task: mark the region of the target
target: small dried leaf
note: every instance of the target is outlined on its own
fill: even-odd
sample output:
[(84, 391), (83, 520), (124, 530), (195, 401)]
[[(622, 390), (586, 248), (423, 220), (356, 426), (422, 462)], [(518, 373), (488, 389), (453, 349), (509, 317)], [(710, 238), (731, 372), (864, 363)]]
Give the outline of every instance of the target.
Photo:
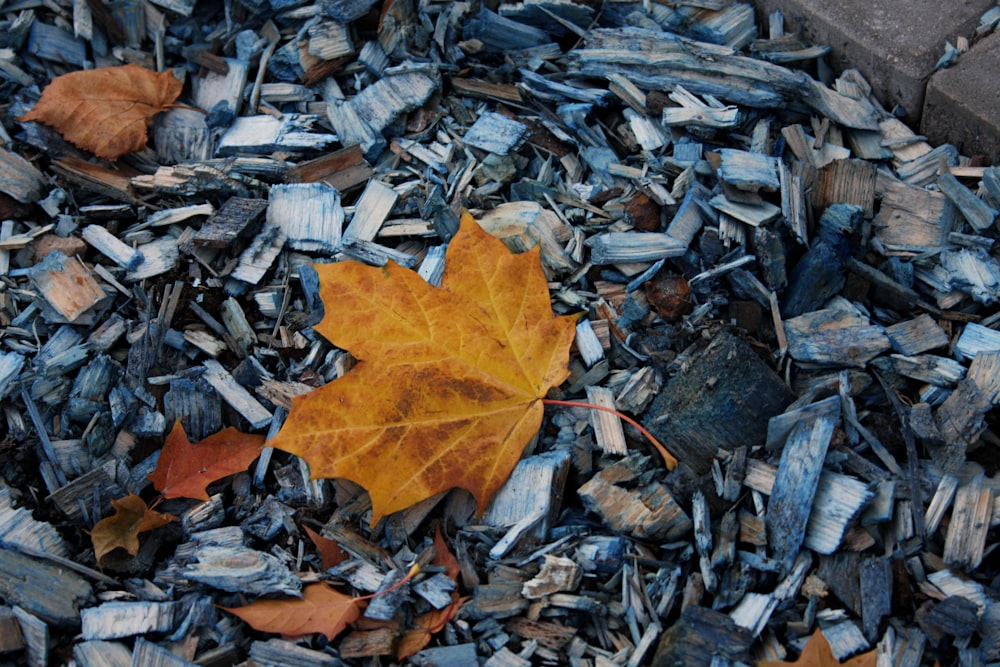
[(853, 657), (842, 663), (837, 661), (827, 640), (821, 631), (817, 629), (806, 643), (798, 660), (794, 662), (778, 661), (759, 662), (757, 667), (876, 667), (876, 651), (872, 651)]
[(263, 599), (246, 606), (235, 608), (222, 607), (227, 611), (239, 617), (257, 630), (291, 637), (314, 633), (323, 633), (330, 641), (348, 625), (358, 619), (364, 607), (364, 602), (338, 592), (323, 581), (304, 587), (303, 598)]
[(293, 401), (292, 411), (272, 445), (306, 459), (315, 477), (345, 477), (367, 488), (373, 504), (372, 521), (454, 487), (465, 488), (475, 495), (480, 512), (503, 484), (541, 424), (545, 392), (568, 377), (569, 348), (575, 333), (576, 316), (554, 316), (538, 249), (515, 255), (465, 214), (459, 232), (449, 244), (442, 288), (432, 287), (416, 273), (391, 262), (379, 269), (352, 261), (316, 266), (327, 315), (315, 329), (337, 346), (348, 350), (361, 361), (346, 375)]
[(446, 624), (457, 616), (458, 612), (462, 605), (468, 598), (461, 598), (453, 592), (452, 597), (452, 603), (440, 610), (433, 610), (423, 614), (414, 619), (414, 627), (403, 634), (397, 645), (397, 659), (402, 660), (413, 655), (423, 649), (430, 641), (434, 634), (443, 630)]
[(314, 544), (319, 552), (324, 570), (334, 567), (345, 560), (349, 559), (349, 554), (342, 549), (336, 541), (324, 537), (307, 526), (304, 526), (306, 532), (310, 539)]
[(134, 493), (122, 499), (110, 501), (116, 513), (97, 522), (90, 534), (98, 564), (106, 554), (119, 547), (123, 548), (134, 557), (139, 553), (139, 533), (147, 532), (176, 520), (172, 515), (158, 512), (148, 508), (144, 500)]
[(445, 541), (441, 531), (440, 525), (437, 525), (436, 532), (434, 540), (435, 556), (432, 562), (435, 566), (444, 567), (446, 576), (457, 582), (461, 569), (459, 562), (449, 549)]
[(147, 127), (151, 118), (167, 108), (180, 95), (183, 84), (170, 71), (158, 73), (134, 64), (124, 66), (78, 71), (55, 77), (44, 90), (39, 101), (31, 111), (17, 120), (24, 121), (37, 121), (53, 127), (72, 143), (102, 158), (114, 160), (123, 155), (144, 149), (147, 139)]
[(156, 469), (149, 476), (157, 490), (167, 498), (181, 497), (208, 500), (207, 486), (213, 482), (236, 472), (244, 471), (259, 455), (264, 445), (264, 436), (242, 433), (231, 426), (197, 443), (190, 443), (179, 420), (170, 432), (160, 453)]

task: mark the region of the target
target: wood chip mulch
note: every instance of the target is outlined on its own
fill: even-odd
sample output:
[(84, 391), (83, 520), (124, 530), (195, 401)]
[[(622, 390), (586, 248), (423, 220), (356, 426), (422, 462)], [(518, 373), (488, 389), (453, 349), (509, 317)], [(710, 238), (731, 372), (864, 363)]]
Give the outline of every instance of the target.
[[(342, 0), (144, 0), (56, 2), (4, 5), (0, 36), (0, 665), (440, 665), (617, 667), (746, 665), (797, 657), (808, 636), (820, 628), (839, 660), (876, 650), (879, 666), (982, 665), (1000, 662), (1000, 601), (993, 539), (1000, 520), (997, 403), (1000, 399), (1000, 263), (997, 248), (1000, 171), (947, 145), (931, 146), (873, 98), (861, 71), (830, 72), (823, 47), (783, 32), (780, 15), (758, 27), (751, 5), (727, 0), (664, 3), (527, 0), (521, 3)], [(539, 244), (555, 311), (582, 314), (567, 381), (549, 397), (611, 406), (640, 420), (682, 463), (670, 473), (640, 433), (614, 416), (582, 408), (553, 407), (511, 479), (480, 517), (466, 491), (454, 490), (370, 525), (371, 505), (364, 489), (346, 480), (311, 480), (304, 461), (269, 448), (249, 469), (211, 485), (209, 501), (166, 500), (156, 507), (180, 520), (142, 535), (137, 556), (114, 550), (97, 564), (88, 531), (129, 493), (156, 499), (148, 475), (175, 420), (197, 441), (229, 426), (271, 437), (279, 431), (294, 397), (347, 373), (353, 360), (311, 329), (323, 314), (313, 263), (396, 261), (435, 283), (463, 209), (516, 252)], [(130, 63), (174, 73), (185, 83), (178, 106), (154, 118), (147, 148), (111, 163), (91, 156), (42, 124), (19, 121), (57, 74)], [(374, 600), (363, 618), (339, 635), (288, 637), (256, 631), (221, 608), (292, 594), (320, 579), (356, 596), (392, 587), (416, 560), (426, 565), (417, 579)], [(415, 656), (397, 659), (400, 638), (423, 614), (452, 604), (452, 591), (467, 600)], [(437, 530), (460, 566), (457, 585), (432, 564)], [(339, 544), (345, 560), (326, 569), (306, 528)]]

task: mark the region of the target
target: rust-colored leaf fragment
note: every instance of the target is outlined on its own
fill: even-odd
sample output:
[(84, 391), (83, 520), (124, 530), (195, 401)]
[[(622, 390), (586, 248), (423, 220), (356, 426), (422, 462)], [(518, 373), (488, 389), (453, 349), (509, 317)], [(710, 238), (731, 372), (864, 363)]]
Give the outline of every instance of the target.
[(110, 501), (115, 512), (112, 516), (104, 518), (96, 524), (90, 534), (95, 552), (95, 560), (99, 563), (106, 554), (119, 547), (124, 548), (131, 556), (136, 556), (140, 547), (139, 535), (165, 525), (175, 520), (175, 516), (150, 509), (142, 498), (133, 493), (123, 499)]
[(306, 532), (310, 539), (316, 547), (321, 559), (322, 566), (324, 570), (334, 567), (345, 560), (349, 559), (349, 554), (340, 548), (339, 544), (335, 541), (325, 537), (313, 530), (308, 526), (304, 526)]
[(436, 529), (434, 540), (435, 555), (432, 561), (434, 565), (444, 568), (446, 576), (457, 582), (461, 568), (457, 558), (453, 555), (444, 539), (440, 526), (439, 524)]
[(875, 667), (876, 661), (876, 651), (872, 651), (853, 657), (842, 663), (837, 661), (827, 640), (821, 631), (817, 629), (806, 643), (798, 660), (794, 662), (776, 661), (759, 662), (757, 667)]
[(124, 66), (78, 71), (55, 77), (44, 90), (40, 99), (33, 109), (18, 120), (23, 121), (37, 121), (55, 128), (70, 142), (102, 158), (114, 160), (123, 155), (144, 149), (147, 139), (147, 127), (152, 117), (164, 110), (180, 96), (183, 84), (170, 71), (159, 73), (134, 64)]
[(367, 488), (373, 502), (373, 521), (455, 486), (471, 491), (481, 512), (506, 479), (541, 422), (546, 391), (566, 379), (569, 351), (575, 332), (576, 317), (553, 315), (537, 248), (516, 256), (465, 214), (459, 231), (448, 247), (442, 288), (432, 287), (416, 273), (390, 262), (386, 267), (370, 267), (353, 261), (317, 266), (326, 315), (316, 329), (335, 345), (351, 352), (360, 361), (347, 375), (294, 400), (291, 413), (279, 435), (268, 444), (305, 458), (315, 477), (345, 477)]
[(356, 621), (364, 608), (364, 602), (337, 591), (323, 581), (305, 586), (302, 598), (262, 599), (246, 606), (235, 608), (221, 607), (226, 611), (236, 615), (257, 630), (292, 637), (313, 633), (323, 633), (330, 641), (349, 624)]
[(402, 660), (413, 655), (423, 649), (430, 641), (433, 635), (443, 630), (447, 623), (456, 617), (458, 612), (462, 605), (468, 598), (461, 598), (453, 592), (452, 597), (452, 603), (442, 609), (427, 612), (414, 619), (414, 627), (404, 633), (397, 644), (396, 655), (397, 659)]
[(170, 432), (160, 453), (156, 469), (149, 476), (157, 490), (167, 498), (188, 498), (208, 500), (207, 485), (231, 474), (245, 470), (259, 455), (264, 445), (265, 436), (242, 433), (231, 426), (197, 443), (190, 442), (179, 420)]

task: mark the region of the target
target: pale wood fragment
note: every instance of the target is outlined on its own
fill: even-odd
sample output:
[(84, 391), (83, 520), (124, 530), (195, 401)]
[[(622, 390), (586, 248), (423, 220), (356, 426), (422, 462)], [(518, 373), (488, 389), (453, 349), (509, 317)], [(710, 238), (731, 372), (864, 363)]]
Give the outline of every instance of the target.
[(564, 275), (578, 266), (566, 250), (566, 245), (573, 231), (550, 210), (533, 201), (520, 201), (503, 203), (482, 214), (477, 220), (481, 227), (494, 236), (502, 240), (511, 251), (517, 253), (524, 252), (536, 246), (540, 246), (543, 266), (552, 278)]
[(326, 653), (305, 647), (284, 639), (272, 638), (266, 641), (257, 640), (250, 645), (249, 656), (253, 663), (262, 667), (279, 667), (283, 665), (296, 665), (302, 667), (337, 667), (342, 663), (338, 659)]
[(239, 114), (248, 77), (249, 62), (227, 57), (224, 61), (227, 71), (223, 73), (208, 71), (203, 75), (194, 78), (194, 104), (199, 108), (209, 112), (223, 110), (227, 111), (235, 116)]
[(83, 641), (73, 645), (73, 659), (82, 667), (129, 667), (132, 663), (132, 651), (122, 643), (109, 641), (96, 640), (92, 641)]
[(341, 238), (344, 212), (341, 206), (339, 193), (333, 188), (322, 183), (276, 185), (271, 190), (267, 213), (267, 225), (279, 228), (285, 234), (289, 247), (309, 252), (333, 252)]
[(375, 238), (399, 197), (398, 193), (391, 187), (377, 180), (370, 180), (355, 207), (354, 214), (342, 237), (343, 242), (355, 240), (371, 241)]
[(543, 514), (530, 534), (544, 539), (558, 515), (570, 462), (570, 453), (562, 449), (525, 458), (518, 462), (507, 481), (493, 499), (483, 515), (484, 523), (494, 526), (509, 526), (541, 510)]
[(591, 247), (591, 263), (598, 265), (654, 261), (664, 258), (683, 256), (687, 248), (685, 243), (665, 234), (636, 232), (607, 232), (590, 237), (585, 244)]
[(721, 164), (718, 170), (719, 178), (725, 182), (739, 189), (754, 192), (761, 190), (768, 192), (776, 192), (780, 186), (776, 160), (765, 155), (732, 149), (720, 149)]
[(113, 261), (119, 266), (128, 270), (134, 270), (144, 259), (142, 253), (124, 243), (101, 226), (95, 225), (88, 225), (82, 230), (81, 235), (84, 240), (101, 253)]
[(236, 267), (229, 276), (235, 279), (253, 285), (258, 284), (273, 263), (284, 246), (287, 237), (280, 227), (273, 225), (266, 225), (247, 248), (240, 256)]
[(866, 318), (839, 310), (823, 309), (783, 321), (788, 339), (789, 354), (798, 361), (846, 367), (862, 367), (877, 355), (889, 349), (891, 345), (883, 327), (869, 322)]
[(675, 539), (690, 530), (692, 525), (686, 513), (676, 502), (666, 487), (654, 480), (635, 488), (628, 488), (628, 484), (637, 478), (648, 460), (645, 456), (633, 454), (598, 473), (579, 488), (578, 493), (585, 506), (601, 516), (612, 530), (657, 539), (669, 540)]
[(885, 331), (894, 349), (904, 355), (917, 355), (946, 345), (950, 342), (944, 331), (932, 317), (925, 313), (911, 319), (888, 326)]
[(940, 386), (953, 387), (966, 376), (966, 369), (958, 362), (950, 358), (927, 354), (921, 355), (907, 356), (894, 354), (889, 357), (893, 363), (893, 367), (899, 375)]
[(824, 460), (833, 432), (833, 421), (820, 417), (809, 427), (802, 425), (793, 429), (784, 447), (768, 506), (766, 521), (769, 542), (775, 558), (786, 569), (791, 566), (803, 541)]
[[(599, 410), (589, 410), (590, 416), (590, 422), (594, 431), (595, 445), (606, 454), (623, 455), (627, 453), (628, 449), (623, 430), (621, 420), (617, 415)], [(615, 409), (614, 393), (606, 387), (586, 386), (587, 402), (607, 408)]]
[(272, 418), (272, 414), (254, 398), (246, 389), (242, 387), (222, 365), (213, 359), (204, 361), (205, 372), (202, 377), (218, 392), (223, 399), (248, 420), (252, 428), (259, 429), (267, 425)]
[(938, 187), (952, 202), (963, 216), (976, 231), (981, 231), (990, 227), (996, 219), (998, 212), (962, 184), (958, 180), (953, 174), (946, 172), (939, 176), (936, 183)]
[(0, 191), (23, 203), (33, 203), (42, 198), (45, 185), (44, 175), (32, 164), (19, 155), (4, 148), (0, 148)]
[(972, 322), (968, 322), (954, 345), (954, 351), (968, 359), (974, 358), (978, 353), (1000, 351), (1000, 331)]
[(980, 566), (983, 557), (993, 509), (993, 492), (986, 484), (983, 472), (980, 470), (957, 489), (951, 518), (946, 536), (942, 558), (947, 565), (970, 571)]
[(781, 215), (781, 208), (765, 201), (755, 204), (736, 202), (723, 195), (717, 195), (708, 202), (711, 206), (721, 212), (741, 222), (757, 227), (765, 224), (775, 219)]
[(82, 635), (85, 640), (107, 640), (143, 634), (151, 632), (169, 632), (173, 627), (176, 620), (175, 615), (178, 606), (177, 602), (156, 602), (141, 601), (137, 602), (108, 602), (81, 611)]
[[(60, 626), (73, 625), (79, 622), (81, 607), (92, 602), (93, 596), (91, 585), (81, 576), (51, 563), (27, 556), (9, 548), (0, 549), (0, 593), (8, 604), (16, 605), (45, 622)], [(59, 595), (53, 595), (52, 591), (59, 591)]]
[(138, 247), (137, 252), (144, 258), (135, 268), (126, 273), (125, 280), (135, 282), (161, 275), (173, 269), (179, 257), (179, 249), (178, 240), (170, 236), (164, 236)]
[(40, 297), (66, 321), (73, 322), (104, 299), (106, 294), (88, 268), (77, 258), (68, 258), (60, 252), (56, 251), (46, 256), (44, 260), (31, 268), (28, 274), (36, 288)]
[(336, 135), (314, 132), (310, 130), (319, 117), (315, 115), (291, 113), (278, 118), (267, 114), (252, 116), (241, 116), (234, 121), (220, 139), (217, 151), (220, 155), (235, 155), (245, 153), (266, 155), (276, 151), (300, 151), (310, 149), (320, 149), (336, 141)]

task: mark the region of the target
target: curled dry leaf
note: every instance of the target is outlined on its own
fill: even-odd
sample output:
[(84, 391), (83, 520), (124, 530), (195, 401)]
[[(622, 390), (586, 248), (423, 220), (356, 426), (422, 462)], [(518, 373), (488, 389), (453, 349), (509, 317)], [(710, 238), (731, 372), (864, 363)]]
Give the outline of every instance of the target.
[(758, 667), (876, 667), (876, 651), (872, 651), (853, 657), (842, 663), (836, 659), (827, 640), (821, 631), (817, 629), (807, 642), (800, 655), (798, 660), (794, 662), (776, 661), (758, 662)]
[(413, 622), (414, 627), (404, 633), (397, 644), (396, 655), (398, 659), (402, 660), (413, 655), (423, 649), (431, 640), (433, 635), (444, 629), (448, 622), (455, 618), (462, 605), (468, 598), (462, 598), (452, 592), (452, 602), (442, 609), (429, 611), (415, 618)]
[(446, 254), (447, 264), (441, 288), (430, 286), (416, 273), (393, 263), (377, 268), (350, 261), (316, 267), (327, 314), (316, 329), (332, 343), (351, 352), (360, 362), (344, 376), (295, 400), (281, 433), (268, 444), (305, 458), (315, 477), (345, 477), (367, 488), (373, 502), (373, 521), (456, 486), (474, 494), (480, 513), (507, 478), (542, 421), (544, 394), (567, 377), (569, 351), (575, 332), (576, 316), (554, 316), (537, 248), (515, 256), (466, 214)]
[(103, 519), (96, 524), (90, 534), (95, 552), (95, 559), (99, 563), (106, 554), (119, 547), (123, 548), (134, 557), (139, 553), (139, 534), (165, 525), (175, 520), (174, 516), (148, 508), (147, 504), (135, 493), (120, 500), (112, 500), (111, 504), (115, 511), (114, 515)]
[(461, 571), (461, 567), (457, 559), (449, 549), (441, 530), (440, 525), (437, 525), (434, 540), (435, 555), (433, 560), (433, 564), (444, 569), (444, 573), (454, 581), (458, 582), (458, 577)]
[(221, 607), (226, 611), (234, 614), (259, 631), (291, 636), (297, 636), (313, 633), (323, 633), (330, 641), (349, 624), (357, 620), (364, 608), (364, 602), (335, 590), (323, 581), (305, 586), (302, 598), (262, 599), (246, 606), (235, 608)]
[(234, 473), (244, 471), (259, 455), (265, 443), (265, 436), (243, 433), (232, 427), (227, 428), (197, 443), (190, 442), (179, 420), (170, 432), (160, 453), (156, 469), (148, 476), (157, 490), (167, 498), (179, 497), (208, 500), (207, 486), (213, 482)]
[(334, 567), (350, 557), (348, 553), (343, 550), (336, 541), (330, 539), (323, 536), (307, 526), (303, 526), (308, 536), (316, 547), (321, 559), (322, 566), (324, 570)]
[(169, 71), (158, 73), (134, 64), (124, 66), (78, 71), (55, 77), (44, 90), (40, 99), (33, 109), (18, 120), (23, 121), (37, 121), (55, 128), (70, 142), (102, 158), (114, 160), (123, 155), (143, 149), (147, 140), (147, 126), (153, 116), (167, 108), (181, 94), (182, 82)]

